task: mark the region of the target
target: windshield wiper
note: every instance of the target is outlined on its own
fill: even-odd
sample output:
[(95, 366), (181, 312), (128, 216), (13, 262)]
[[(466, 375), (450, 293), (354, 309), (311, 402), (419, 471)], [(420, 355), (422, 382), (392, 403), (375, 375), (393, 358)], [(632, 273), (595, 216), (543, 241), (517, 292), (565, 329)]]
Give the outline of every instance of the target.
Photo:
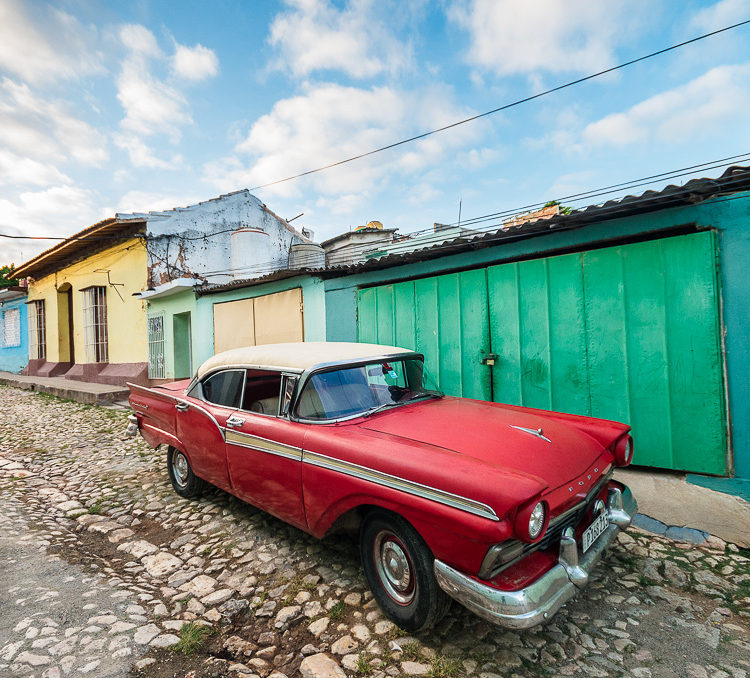
[(384, 403), (369, 410), (362, 415), (363, 417), (367, 417), (378, 412), (391, 407), (397, 406), (400, 403), (394, 402), (389, 403)]
[(438, 391), (421, 391), (413, 394), (400, 402), (407, 402), (415, 400), (419, 398), (440, 398), (444, 397), (444, 394)]

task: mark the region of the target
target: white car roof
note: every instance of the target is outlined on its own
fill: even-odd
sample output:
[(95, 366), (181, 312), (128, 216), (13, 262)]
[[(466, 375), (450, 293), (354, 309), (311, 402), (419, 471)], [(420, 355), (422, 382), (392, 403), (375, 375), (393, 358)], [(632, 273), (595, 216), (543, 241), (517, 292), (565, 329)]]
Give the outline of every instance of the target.
[(410, 349), (375, 344), (348, 342), (294, 342), (288, 343), (269, 344), (232, 349), (215, 355), (202, 364), (196, 373), (199, 378), (209, 372), (221, 367), (248, 367), (275, 368), (299, 372), (320, 364), (342, 362), (353, 360), (373, 358), (415, 352)]

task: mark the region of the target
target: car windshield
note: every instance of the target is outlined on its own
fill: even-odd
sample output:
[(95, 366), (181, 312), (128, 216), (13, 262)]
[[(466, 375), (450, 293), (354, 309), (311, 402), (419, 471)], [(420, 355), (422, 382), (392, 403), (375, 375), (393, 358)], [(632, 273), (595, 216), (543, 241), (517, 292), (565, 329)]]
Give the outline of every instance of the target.
[(418, 359), (399, 359), (386, 362), (376, 362), (354, 367), (347, 367), (314, 374), (307, 382), (298, 400), (296, 414), (300, 419), (326, 420), (363, 415), (421, 399), (442, 397), (424, 368), (423, 361)]

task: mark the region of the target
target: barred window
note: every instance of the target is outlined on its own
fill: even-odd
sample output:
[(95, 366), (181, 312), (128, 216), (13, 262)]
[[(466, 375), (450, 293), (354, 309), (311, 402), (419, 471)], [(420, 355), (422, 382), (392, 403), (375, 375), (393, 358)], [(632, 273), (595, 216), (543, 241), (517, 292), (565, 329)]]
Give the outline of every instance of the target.
[(161, 379), (165, 378), (164, 344), (164, 320), (162, 315), (147, 317), (148, 345), (148, 376), (152, 379)]
[(86, 361), (90, 363), (95, 362), (108, 362), (107, 319), (106, 296), (106, 287), (100, 286), (94, 286), (82, 290), (84, 297), (83, 307), (84, 325), (84, 337)]
[(37, 359), (46, 360), (46, 331), (45, 300), (34, 300), (29, 305), (28, 324), (29, 322), (29, 351), (30, 359)]
[(20, 311), (17, 307), (6, 310), (0, 314), (0, 346), (5, 347), (15, 347), (20, 346)]

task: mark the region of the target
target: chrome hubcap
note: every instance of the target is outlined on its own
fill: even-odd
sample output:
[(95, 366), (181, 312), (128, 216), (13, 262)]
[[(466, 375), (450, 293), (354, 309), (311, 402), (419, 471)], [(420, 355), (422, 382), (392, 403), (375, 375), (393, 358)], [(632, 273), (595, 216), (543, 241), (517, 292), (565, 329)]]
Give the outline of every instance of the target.
[(172, 465), (174, 476), (176, 481), (180, 486), (184, 486), (188, 482), (189, 468), (186, 457), (181, 452), (175, 452), (173, 456)]
[(388, 594), (397, 602), (404, 605), (409, 604), (414, 597), (414, 587), (410, 561), (403, 547), (391, 533), (381, 532), (375, 537), (374, 553), (376, 568), (381, 581)]

